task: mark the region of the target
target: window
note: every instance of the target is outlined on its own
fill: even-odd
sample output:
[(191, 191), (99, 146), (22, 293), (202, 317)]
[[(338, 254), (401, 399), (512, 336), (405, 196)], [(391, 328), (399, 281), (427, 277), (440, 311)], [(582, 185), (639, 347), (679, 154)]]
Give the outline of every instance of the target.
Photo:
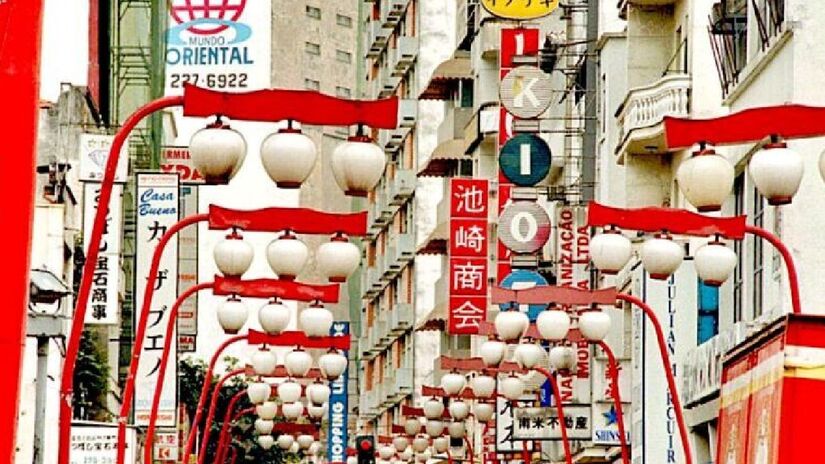
[(748, 11), (748, 2), (744, 0), (718, 1), (713, 7), (711, 17), (711, 24), (709, 28), (713, 52), (724, 95), (728, 95), (734, 88), (747, 61)]
[(306, 16), (315, 19), (321, 19), (321, 12), (320, 8), (307, 5), (306, 8)]
[(351, 89), (345, 87), (337, 86), (336, 89), (336, 93), (337, 97), (342, 98), (350, 98), (351, 96)]
[(341, 50), (337, 50), (336, 53), (336, 57), (337, 61), (345, 63), (351, 63), (352, 61), (352, 54), (349, 52)]
[[(765, 270), (764, 261), (764, 240), (755, 239), (752, 241), (753, 251), (753, 258), (754, 262), (753, 267), (753, 313), (755, 319), (763, 314), (763, 286)], [(754, 186), (753, 193), (753, 211), (751, 215), (755, 226), (760, 228), (764, 226), (765, 204), (765, 199)]]
[(761, 47), (764, 51), (770, 44), (771, 38), (777, 36), (782, 30), (785, 17), (785, 0), (759, 0), (757, 6), (754, 11)]
[(336, 17), (336, 21), (339, 26), (351, 28), (352, 26), (352, 18), (348, 16), (339, 14)]
[(310, 42), (306, 42), (305, 45), (305, 51), (307, 54), (314, 55), (320, 55), (321, 52), (319, 44)]
[[(744, 242), (737, 239), (734, 243), (734, 250), (737, 256), (737, 263), (734, 271), (733, 282), (733, 300), (734, 310), (733, 318), (734, 324), (743, 320), (745, 259), (744, 254)], [(740, 216), (746, 214), (745, 209), (745, 174), (740, 174), (736, 179), (734, 185), (734, 216)]]
[(316, 80), (309, 79), (305, 79), (305, 88), (309, 90), (313, 90), (317, 91), (320, 90), (320, 82)]
[(698, 306), (697, 343), (700, 345), (718, 334), (719, 322), (719, 288), (707, 285), (699, 279), (698, 282)]

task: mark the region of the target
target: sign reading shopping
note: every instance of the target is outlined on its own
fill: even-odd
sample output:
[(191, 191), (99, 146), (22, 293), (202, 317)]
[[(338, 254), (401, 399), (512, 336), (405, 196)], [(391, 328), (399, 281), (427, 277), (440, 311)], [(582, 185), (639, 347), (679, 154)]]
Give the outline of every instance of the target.
[[(327, 455), (328, 463), (347, 463), (348, 431), (348, 368), (342, 375), (331, 383), (331, 393), (328, 406)], [(331, 336), (338, 337), (348, 336), (350, 332), (349, 322), (342, 322), (336, 321), (331, 328)], [(344, 352), (344, 356), (348, 356), (348, 352)]]
[(489, 202), (489, 186), (487, 180), (473, 179), (451, 179), (450, 192), (449, 291), (449, 334), (477, 334), (481, 323), (486, 321), (488, 284), (488, 255), (489, 241), (488, 224)]
[(203, 87), (219, 89), (239, 89), (267, 87), (259, 79), (255, 77), (263, 66), (269, 73), (270, 49), (269, 41), (271, 25), (270, 2), (243, 0), (229, 0), (218, 2), (206, 0), (169, 0), (169, 27), (167, 34), (166, 64), (167, 68), (167, 88), (180, 89), (187, 83)]

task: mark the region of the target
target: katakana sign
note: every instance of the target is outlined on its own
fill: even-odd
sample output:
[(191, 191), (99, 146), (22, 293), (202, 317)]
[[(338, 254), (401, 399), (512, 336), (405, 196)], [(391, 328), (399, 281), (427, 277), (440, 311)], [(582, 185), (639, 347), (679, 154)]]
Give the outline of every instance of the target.
[(542, 115), (550, 106), (552, 99), (552, 82), (550, 76), (537, 67), (533, 66), (520, 66), (511, 70), (500, 83), (500, 101), (507, 111), (520, 119), (534, 119)]
[(450, 197), (449, 296), (449, 325), (448, 332), (452, 334), (476, 334), (482, 321), (486, 321), (488, 284), (488, 240), (489, 188), (487, 180), (467, 179), (452, 179), (450, 187)]
[(528, 20), (540, 18), (550, 14), (559, 6), (559, 0), (482, 0), (481, 2), (485, 9), (491, 14), (500, 18), (520, 20)]
[[(135, 425), (148, 426), (152, 398), (155, 388), (163, 385), (157, 425), (167, 427), (176, 427), (176, 386), (177, 382), (176, 353), (176, 343), (171, 344), (170, 362), (164, 380), (158, 377), (166, 330), (171, 308), (178, 295), (178, 240), (170, 240), (162, 255), (156, 278), (155, 291), (151, 307), (135, 385)], [(179, 183), (177, 174), (146, 174), (137, 174), (136, 269), (136, 279), (135, 306), (139, 311), (143, 304), (145, 284), (149, 276), (150, 266), (154, 251), (163, 235), (179, 220)]]
[(522, 254), (533, 253), (541, 249), (549, 240), (552, 230), (548, 213), (538, 203), (520, 201), (512, 203), (504, 209), (499, 220), (499, 238), (506, 247), (515, 253)]
[(500, 169), (504, 176), (511, 182), (518, 186), (528, 187), (536, 185), (544, 179), (550, 171), (552, 155), (548, 144), (538, 136), (531, 134), (519, 134), (507, 142), (501, 150), (499, 160)]

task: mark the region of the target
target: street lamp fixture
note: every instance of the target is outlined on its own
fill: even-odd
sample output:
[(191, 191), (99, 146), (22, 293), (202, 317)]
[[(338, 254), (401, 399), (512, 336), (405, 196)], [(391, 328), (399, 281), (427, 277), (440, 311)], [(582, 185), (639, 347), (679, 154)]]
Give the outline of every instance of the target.
[(331, 394), (330, 386), (317, 382), (309, 385), (306, 390), (306, 395), (308, 399), (312, 405), (322, 406), (328, 402)]
[(477, 420), (482, 423), (485, 423), (491, 420), (495, 411), (493, 405), (488, 403), (476, 403), (473, 407), (473, 412)]
[(300, 400), (304, 388), (296, 381), (291, 379), (282, 383), (277, 386), (277, 397), (285, 404), (294, 403)]
[(274, 420), (277, 416), (278, 408), (277, 404), (273, 401), (266, 401), (260, 405), (256, 406), (256, 413), (261, 419), (268, 420)]
[(251, 244), (244, 240), (237, 230), (233, 230), (226, 238), (216, 245), (213, 251), (214, 260), (218, 269), (223, 276), (239, 278), (250, 268), (254, 255), (254, 250)]
[(468, 404), (460, 400), (453, 400), (449, 406), (449, 413), (453, 420), (459, 421), (463, 421), (468, 417), (470, 413), (470, 409)]
[(432, 398), (424, 403), (423, 408), (424, 414), (428, 421), (440, 419), (443, 417), (444, 412), (445, 408), (443, 403), (437, 399)]
[(522, 337), (529, 327), (530, 323), (528, 316), (524, 312), (519, 311), (517, 307), (513, 307), (508, 310), (501, 311), (497, 316), (495, 320), (495, 326), (498, 337), (505, 342), (512, 342), (517, 341)]
[(304, 410), (304, 405), (299, 401), (294, 401), (296, 402), (284, 403), (282, 406), (282, 412), (284, 417), (288, 420), (292, 421), (296, 420), (303, 414)]
[(235, 335), (242, 329), (246, 322), (248, 317), (248, 309), (245, 303), (239, 298), (233, 295), (228, 298), (218, 306), (216, 313), (217, 313), (218, 321), (225, 334)]
[(433, 439), (433, 446), (434, 450), (438, 453), (444, 453), (448, 451), (449, 447), (449, 440), (445, 437), (439, 437)]
[(308, 262), (309, 252), (307, 245), (302, 241), (291, 231), (287, 230), (283, 235), (271, 242), (267, 247), (266, 254), (269, 265), (275, 274), (282, 280), (294, 280), (303, 270)]
[(299, 188), (310, 175), (315, 166), (318, 155), (317, 149), (313, 141), (299, 130), (292, 127), (292, 121), (288, 121), (289, 127), (281, 129), (277, 132), (270, 135), (263, 141), (260, 150), (262, 165), (269, 176), (279, 188), (292, 189)]
[(536, 325), (539, 333), (542, 339), (548, 341), (559, 341), (566, 338), (570, 329), (571, 323), (571, 319), (569, 315), (566, 311), (555, 309), (550, 309), (541, 312), (537, 318)]
[(288, 434), (280, 434), (277, 439), (277, 444), (279, 448), (285, 451), (290, 450), (295, 440), (293, 436)]
[[(426, 438), (420, 437), (415, 437), (412, 442), (412, 448), (414, 452), (420, 454), (425, 452), (429, 447), (429, 442)], [(417, 434), (417, 432), (414, 434), (408, 434), (413, 436)]]
[(558, 371), (569, 371), (575, 364), (575, 354), (572, 348), (568, 346), (554, 346), (549, 353), (549, 360), (551, 365)]
[(300, 313), (299, 318), (301, 329), (310, 337), (322, 337), (328, 335), (334, 321), (334, 317), (331, 311), (325, 308), (320, 302), (316, 302), (305, 309)]
[(274, 421), (259, 418), (255, 420), (254, 425), (256, 432), (260, 435), (270, 435), (274, 427)]
[(330, 282), (340, 283), (345, 282), (348, 277), (353, 274), (360, 264), (361, 260), (361, 253), (358, 247), (349, 241), (346, 235), (341, 232), (332, 237), (330, 241), (321, 245), (316, 252), (316, 259), (320, 273), (326, 277)]
[(500, 390), (504, 397), (511, 401), (519, 401), (524, 395), (526, 386), (523, 380), (513, 374), (501, 381)]
[(772, 137), (772, 142), (767, 144), (752, 157), (748, 165), (748, 171), (758, 191), (767, 198), (769, 204), (774, 206), (790, 204), (799, 189), (804, 172), (804, 165), (801, 155), (794, 150), (788, 148), (786, 143), (776, 140), (776, 137)]
[(296, 440), (301, 450), (308, 450), (315, 441), (313, 435), (303, 434), (298, 436)]
[(479, 352), (485, 366), (491, 368), (498, 367), (504, 360), (507, 350), (507, 344), (501, 341), (491, 339), (482, 343)]
[(409, 442), (408, 438), (404, 436), (395, 436), (392, 442), (393, 446), (398, 453), (400, 453), (407, 449)]
[(595, 267), (603, 273), (609, 275), (614, 275), (621, 271), (631, 259), (632, 255), (632, 245), (630, 240), (622, 234), (620, 230), (614, 227), (606, 227), (603, 232), (592, 237), (590, 244), (590, 253), (591, 259)]
[(453, 372), (443, 375), (441, 381), (441, 386), (446, 394), (452, 396), (459, 395), (466, 385), (466, 379), (464, 375)]
[(249, 399), (252, 404), (257, 405), (261, 404), (270, 398), (272, 391), (270, 385), (264, 382), (261, 381), (257, 382), (250, 382), (247, 388), (247, 392)]
[(265, 450), (269, 450), (274, 446), (275, 442), (274, 438), (270, 435), (266, 434), (262, 434), (257, 437), (257, 441), (260, 447)]
[(722, 285), (732, 274), (737, 264), (737, 256), (735, 252), (728, 247), (717, 237), (712, 241), (698, 248), (694, 255), (694, 266), (699, 277), (706, 285), (718, 287)]
[(430, 437), (434, 438), (439, 437), (443, 434), (445, 426), (443, 421), (434, 418), (432, 419), (428, 418), (425, 427), (426, 432)]
[(273, 298), (266, 304), (259, 309), (258, 314), (258, 319), (263, 331), (270, 335), (276, 335), (281, 333), (288, 328), (291, 318), (291, 311), (277, 298)]
[(348, 363), (348, 358), (336, 350), (332, 350), (320, 356), (318, 363), (323, 376), (330, 381), (335, 380), (341, 376), (346, 370)]
[(264, 345), (254, 352), (250, 360), (256, 375), (263, 376), (268, 376), (274, 371), (278, 364), (276, 355), (268, 346)]
[(496, 386), (496, 380), (494, 377), (482, 374), (474, 377), (470, 380), (471, 387), (476, 397), (487, 399), (494, 397)]
[(453, 439), (460, 439), (466, 437), (466, 427), (464, 421), (454, 421), (449, 423), (448, 428), (448, 432), (449, 436)]
[(712, 212), (721, 210), (722, 205), (732, 190), (735, 176), (734, 168), (726, 158), (718, 154), (713, 149), (703, 148), (694, 152), (691, 157), (681, 164), (677, 172), (677, 179), (681, 190), (687, 201), (701, 212)]
[(319, 420), (322, 419), (326, 414), (328, 407), (327, 403), (323, 403), (325, 404), (320, 406), (316, 405), (311, 405), (313, 404), (307, 406), (307, 412), (311, 419)]
[(530, 342), (523, 342), (516, 346), (514, 353), (514, 359), (521, 369), (531, 369), (539, 365), (546, 356), (545, 350), (534, 343)]
[(349, 196), (364, 197), (377, 185), (384, 173), (386, 165), (386, 156), (382, 148), (373, 143), (372, 139), (363, 134), (363, 127), (359, 126), (357, 134), (346, 141), (338, 145), (332, 155), (331, 164), (334, 178), (341, 189)]
[(191, 138), (189, 148), (192, 161), (195, 167), (203, 176), (207, 184), (214, 185), (225, 185), (236, 174), (242, 165), (246, 155), (247, 145), (243, 136), (238, 132), (223, 122), (222, 118), (218, 117), (215, 122), (196, 132)]
[(673, 240), (672, 235), (665, 233), (659, 233), (644, 242), (641, 251), (641, 259), (645, 270), (649, 273), (651, 278), (658, 280), (667, 280), (681, 265), (684, 259), (684, 248)]
[(611, 324), (610, 316), (606, 313), (598, 310), (591, 310), (580, 313), (578, 321), (578, 328), (584, 338), (591, 342), (599, 342), (603, 340), (609, 332)]
[(288, 374), (292, 377), (305, 377), (311, 368), (313, 360), (310, 354), (302, 349), (298, 348), (289, 352), (285, 357), (284, 364)]

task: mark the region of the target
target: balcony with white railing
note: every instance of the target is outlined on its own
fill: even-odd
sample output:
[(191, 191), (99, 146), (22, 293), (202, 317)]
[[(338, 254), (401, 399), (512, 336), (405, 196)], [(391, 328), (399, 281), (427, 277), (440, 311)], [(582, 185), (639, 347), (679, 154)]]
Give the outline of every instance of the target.
[(663, 121), (666, 116), (686, 117), (690, 115), (691, 77), (685, 74), (677, 74), (664, 77), (649, 85), (631, 89), (616, 114), (619, 133), (619, 141), (616, 151), (620, 163), (624, 163), (624, 157), (628, 155), (659, 154), (667, 152)]

